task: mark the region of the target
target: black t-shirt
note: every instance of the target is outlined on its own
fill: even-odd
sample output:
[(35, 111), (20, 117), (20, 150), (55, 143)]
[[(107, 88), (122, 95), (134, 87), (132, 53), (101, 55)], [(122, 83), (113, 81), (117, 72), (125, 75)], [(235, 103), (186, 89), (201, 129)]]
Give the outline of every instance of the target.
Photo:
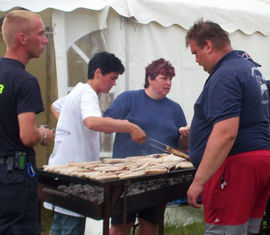
[(20, 62), (16, 60), (5, 58), (0, 58), (0, 154), (16, 151), (27, 151), (30, 155), (34, 153), (33, 149), (28, 147), (24, 146), (20, 139), (19, 132), (19, 127), (17, 115), (23, 113), (27, 112), (31, 112), (38, 113), (44, 110), (41, 95), (40, 88), (37, 79), (27, 72), (25, 70), (25, 66)]

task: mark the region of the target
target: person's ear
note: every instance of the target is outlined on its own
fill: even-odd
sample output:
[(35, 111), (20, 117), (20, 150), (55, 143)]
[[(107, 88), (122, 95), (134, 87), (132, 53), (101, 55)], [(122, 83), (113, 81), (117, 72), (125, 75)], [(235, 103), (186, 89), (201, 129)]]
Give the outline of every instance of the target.
[(147, 78), (149, 85), (151, 82), (152, 81), (154, 80), (151, 80), (151, 77), (149, 75)]
[(17, 40), (19, 44), (23, 44), (24, 45), (26, 41), (25, 34), (23, 32), (19, 32), (17, 35)]
[(97, 78), (95, 79), (99, 79), (102, 74), (100, 68), (97, 68), (95, 71), (94, 75), (94, 79)]
[(204, 48), (205, 46), (205, 48), (208, 53), (209, 54), (211, 54), (213, 52), (214, 46), (213, 48), (213, 44), (210, 40), (206, 40), (205, 43)]

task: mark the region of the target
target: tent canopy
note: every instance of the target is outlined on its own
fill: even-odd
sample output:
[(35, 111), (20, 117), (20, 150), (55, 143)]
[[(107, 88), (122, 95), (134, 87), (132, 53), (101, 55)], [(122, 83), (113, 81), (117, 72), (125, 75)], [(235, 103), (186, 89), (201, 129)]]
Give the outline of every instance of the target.
[(2, 0), (1, 2), (0, 11), (7, 11), (15, 7), (22, 7), (35, 12), (39, 12), (44, 10), (50, 8), (66, 12), (74, 11), (75, 9), (82, 8), (93, 10), (101, 10), (107, 7), (111, 7), (120, 15), (126, 17), (134, 17), (138, 23), (147, 24), (153, 21), (158, 23), (165, 27), (171, 26), (175, 24), (187, 30), (194, 22), (194, 16), (200, 16), (216, 22), (223, 26), (223, 28), (230, 33), (239, 30), (247, 34), (251, 34), (257, 31), (265, 35), (270, 35), (270, 7), (269, 0), (199, 0), (140, 0), (75, 0), (34, 0)]

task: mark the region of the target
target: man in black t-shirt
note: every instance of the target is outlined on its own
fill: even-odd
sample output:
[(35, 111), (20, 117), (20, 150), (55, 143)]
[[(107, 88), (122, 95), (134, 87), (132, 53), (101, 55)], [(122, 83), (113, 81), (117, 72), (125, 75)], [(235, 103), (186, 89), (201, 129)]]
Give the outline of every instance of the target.
[(37, 128), (35, 120), (36, 114), (44, 110), (39, 85), (37, 79), (24, 70), (30, 59), (39, 57), (43, 51), (48, 41), (45, 35), (43, 23), (40, 16), (31, 12), (22, 10), (16, 10), (10, 12), (4, 19), (2, 27), (2, 35), (7, 48), (6, 53), (0, 61), (0, 150), (0, 234), (23, 234), (32, 235), (40, 233), (38, 217), (38, 211), (37, 180), (35, 161), (35, 154), (33, 147), (38, 144), (49, 145), (53, 138), (53, 134), (51, 130), (43, 127)]

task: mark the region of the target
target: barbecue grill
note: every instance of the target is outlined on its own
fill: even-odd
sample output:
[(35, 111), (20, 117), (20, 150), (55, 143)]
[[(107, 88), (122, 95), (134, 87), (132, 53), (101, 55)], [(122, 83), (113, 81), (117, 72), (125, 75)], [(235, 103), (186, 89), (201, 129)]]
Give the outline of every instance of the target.
[[(137, 211), (149, 207), (162, 204), (185, 197), (188, 189), (193, 179), (195, 173), (195, 169), (179, 169), (166, 173), (161, 173), (139, 176), (133, 178), (112, 180), (100, 181), (80, 178), (61, 174), (44, 171), (43, 169), (39, 169), (39, 199), (67, 209), (97, 220), (103, 219), (103, 235), (109, 235), (109, 218), (113, 215), (122, 215), (125, 222), (126, 215), (127, 213)], [(76, 185), (85, 186), (98, 189), (101, 194), (100, 198), (86, 199), (74, 193), (63, 190)], [(163, 234), (163, 219), (162, 217), (159, 226), (159, 234)]]

